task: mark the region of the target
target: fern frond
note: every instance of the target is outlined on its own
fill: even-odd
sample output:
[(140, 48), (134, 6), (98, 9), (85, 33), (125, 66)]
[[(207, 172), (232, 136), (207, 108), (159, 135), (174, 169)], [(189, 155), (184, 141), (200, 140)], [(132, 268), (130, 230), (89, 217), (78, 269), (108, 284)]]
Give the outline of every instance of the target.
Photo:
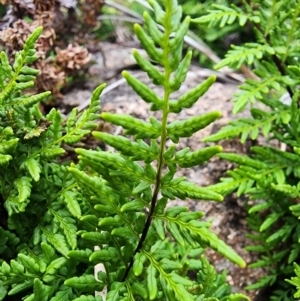
[(208, 26), (212, 27), (219, 23), (219, 27), (223, 27), (227, 24), (230, 25), (236, 21), (237, 20), (238, 20), (239, 26), (244, 26), (247, 21), (251, 21), (257, 23), (259, 23), (260, 20), (258, 16), (253, 16), (249, 14), (249, 15), (244, 13), (243, 10), (234, 5), (230, 7), (223, 5), (219, 5), (215, 4), (211, 6), (216, 9), (210, 10), (209, 9), (209, 13), (199, 18), (193, 19), (192, 22), (195, 23), (208, 23)]
[(132, 158), (132, 160), (140, 160), (144, 159), (146, 163), (150, 163), (156, 159), (158, 155), (158, 152), (153, 153), (152, 150), (149, 145), (144, 142), (142, 141), (144, 140), (140, 140), (137, 142), (133, 142), (129, 139), (124, 137), (119, 136), (115, 136), (110, 134), (99, 132), (93, 132), (93, 136), (100, 140), (101, 140), (108, 144), (112, 146), (119, 151), (124, 155), (126, 155)]
[(255, 120), (257, 119), (243, 118), (239, 119), (235, 121), (232, 121), (227, 125), (221, 128), (219, 132), (210, 136), (206, 137), (201, 141), (206, 142), (212, 142), (219, 141), (223, 139), (227, 139), (234, 138), (241, 135), (241, 142), (244, 143), (247, 139), (249, 135), (255, 140), (258, 136), (260, 128), (264, 134), (268, 134), (270, 130), (270, 125), (271, 127), (273, 122), (278, 118), (275, 114), (270, 114), (261, 119)]
[(202, 115), (189, 118), (185, 120), (181, 121), (176, 120), (167, 125), (167, 131), (170, 137), (173, 142), (178, 142), (180, 136), (181, 137), (190, 137), (196, 132), (204, 128), (210, 124), (214, 121), (221, 117), (221, 113), (217, 111), (213, 112), (207, 113)]
[(86, 291), (102, 291), (106, 284), (101, 282), (97, 281), (93, 275), (82, 275), (84, 276), (70, 278), (65, 281), (64, 283), (65, 285), (73, 288), (78, 289), (83, 292)]
[(200, 84), (198, 86), (179, 97), (177, 101), (171, 101), (169, 102), (170, 112), (178, 113), (182, 111), (182, 109), (186, 108), (190, 108), (202, 95), (204, 95), (216, 80), (216, 76), (212, 75), (207, 79)]
[(155, 92), (152, 90), (146, 85), (126, 71), (123, 71), (122, 74), (124, 78), (125, 78), (127, 82), (132, 88), (145, 102), (149, 103), (153, 103), (156, 109), (161, 109), (163, 104), (163, 100), (157, 96)]
[(251, 43), (247, 43), (243, 46), (236, 46), (232, 45), (231, 48), (228, 52), (223, 60), (215, 66), (215, 69), (219, 69), (223, 67), (228, 66), (238, 69), (244, 64), (248, 64), (249, 65), (253, 64), (256, 60), (260, 60), (266, 54), (272, 55), (276, 52), (273, 48), (266, 44)]
[(121, 114), (102, 113), (101, 116), (104, 120), (108, 121), (116, 125), (119, 125), (123, 127), (127, 130), (125, 134), (130, 134), (134, 135), (136, 139), (143, 139), (148, 138), (155, 139), (159, 137), (161, 130), (161, 124), (153, 117), (149, 117), (150, 123), (142, 121), (129, 115)]

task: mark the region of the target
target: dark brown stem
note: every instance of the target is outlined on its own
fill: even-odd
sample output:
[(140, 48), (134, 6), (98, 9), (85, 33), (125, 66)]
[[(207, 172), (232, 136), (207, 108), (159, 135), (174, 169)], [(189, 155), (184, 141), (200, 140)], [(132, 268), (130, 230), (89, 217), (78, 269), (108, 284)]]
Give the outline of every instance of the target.
[[(156, 183), (151, 202), (151, 204), (148, 216), (141, 236), (138, 244), (133, 254), (130, 262), (126, 270), (122, 280), (124, 282), (128, 275), (133, 265), (134, 260), (134, 256), (138, 253), (142, 246), (146, 238), (151, 225), (151, 221), (154, 213), (157, 201), (159, 191), (160, 187), (161, 173), (159, 172), (158, 171), (156, 179)], [(161, 167), (157, 170), (161, 170), (163, 160), (161, 157), (160, 163)]]

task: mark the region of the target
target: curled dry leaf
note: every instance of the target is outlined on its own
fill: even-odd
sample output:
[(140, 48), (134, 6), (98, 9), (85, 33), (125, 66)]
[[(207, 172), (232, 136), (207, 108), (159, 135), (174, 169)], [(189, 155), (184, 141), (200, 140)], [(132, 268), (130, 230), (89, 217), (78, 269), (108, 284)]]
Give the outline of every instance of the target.
[(10, 56), (14, 54), (17, 51), (21, 50), (23, 46), (26, 39), (32, 31), (30, 24), (29, 24), (23, 20), (20, 19), (15, 22), (14, 22), (12, 27), (8, 28), (5, 30), (0, 31), (0, 44), (3, 44), (7, 50), (7, 51)]
[(56, 56), (54, 61), (61, 69), (66, 71), (68, 73), (78, 70), (88, 63), (91, 59), (91, 55), (86, 48), (77, 45), (73, 45), (69, 44), (67, 48), (62, 50), (58, 48), (55, 49), (57, 55)]
[(57, 3), (59, 6), (60, 1), (54, 0), (33, 0), (33, 2), (35, 6), (35, 13), (39, 14), (40, 13), (47, 11), (52, 11), (56, 8), (55, 7)]
[(37, 15), (36, 13), (34, 22), (32, 23), (32, 27), (35, 28), (39, 26), (43, 26), (43, 32), (39, 38), (37, 42), (36, 47), (37, 51), (41, 54), (43, 54), (42, 58), (44, 59), (46, 55), (46, 54), (53, 46), (54, 42), (56, 38), (56, 34), (55, 31), (52, 26), (54, 20), (54, 16), (53, 12), (49, 11), (45, 11), (38, 14)]
[(85, 0), (87, 1), (83, 1), (79, 2), (79, 5), (82, 12), (83, 23), (91, 26), (96, 26), (98, 23), (97, 17), (100, 12), (101, 9), (104, 4), (104, 1), (102, 0)]
[(45, 61), (40, 61), (37, 65), (37, 67), (40, 71), (40, 73), (37, 77), (35, 83), (38, 90), (38, 92), (47, 91), (51, 91), (54, 96), (58, 98), (62, 98), (62, 94), (60, 92), (61, 87), (65, 84), (66, 76), (65, 72), (54, 66), (52, 62), (47, 60)]

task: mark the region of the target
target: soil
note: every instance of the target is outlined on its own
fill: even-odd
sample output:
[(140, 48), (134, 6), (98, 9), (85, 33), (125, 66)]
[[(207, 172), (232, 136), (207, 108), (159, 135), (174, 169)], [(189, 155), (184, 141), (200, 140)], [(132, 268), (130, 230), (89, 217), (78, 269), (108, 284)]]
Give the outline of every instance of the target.
[[(130, 114), (141, 119), (147, 119), (149, 115), (149, 105), (143, 101), (121, 80), (120, 71), (124, 69), (131, 69), (131, 73), (151, 87), (158, 94), (162, 94), (162, 89), (151, 84), (146, 75), (137, 68), (131, 54), (132, 46), (136, 47), (140, 45), (121, 46), (117, 44), (101, 43), (101, 52), (93, 54), (94, 64), (90, 67), (86, 84), (81, 87), (76, 87), (66, 94), (60, 106), (68, 114), (67, 108), (78, 106), (82, 109), (87, 104), (93, 89), (103, 82), (110, 84), (116, 82), (120, 83), (101, 97), (102, 111)], [(244, 200), (232, 195), (225, 198), (222, 203), (189, 200), (183, 201), (174, 201), (173, 205), (182, 204), (187, 205), (193, 210), (199, 210), (205, 212), (206, 219), (212, 221), (212, 230), (238, 253), (249, 264), (256, 259), (254, 254), (247, 252), (244, 248), (252, 243), (245, 237), (249, 230), (246, 223), (246, 212), (244, 206)], [(170, 114), (170, 120), (181, 119), (217, 110), (222, 112), (223, 117), (213, 124), (189, 138), (182, 139), (177, 149), (181, 149), (188, 146), (192, 151), (208, 145), (201, 141), (206, 136), (216, 131), (224, 125), (231, 119), (236, 117), (232, 115), (232, 104), (230, 100), (233, 94), (237, 89), (238, 83), (222, 74), (217, 74), (217, 81), (209, 90), (192, 108), (184, 110), (178, 115)], [(243, 292), (253, 300), (258, 300), (257, 296), (258, 292), (245, 291), (245, 287), (256, 282), (264, 273), (262, 269), (239, 268), (212, 250), (207, 250), (207, 256), (218, 271), (228, 270), (227, 280), (235, 292)], [(186, 169), (177, 174), (186, 176), (188, 180), (202, 186), (218, 183), (219, 178), (225, 175), (226, 170), (233, 168), (231, 164), (214, 157), (207, 163), (198, 167)], [(202, 68), (195, 64), (191, 68), (184, 84), (178, 92), (172, 95), (174, 98), (200, 83), (209, 75), (216, 72)], [(252, 141), (242, 145), (238, 140), (222, 141), (223, 150), (238, 153), (246, 153)], [(104, 123), (103, 130), (116, 134), (121, 134), (121, 128), (112, 126)], [(158, 112), (151, 112), (156, 118), (160, 117)]]

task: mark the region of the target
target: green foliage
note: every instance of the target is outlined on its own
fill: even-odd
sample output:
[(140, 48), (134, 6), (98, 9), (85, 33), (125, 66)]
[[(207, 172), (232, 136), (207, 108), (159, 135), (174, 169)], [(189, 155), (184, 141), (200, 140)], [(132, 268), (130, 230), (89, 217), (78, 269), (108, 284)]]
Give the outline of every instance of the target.
[[(149, 1), (154, 9), (157, 22), (165, 29), (162, 33), (150, 15), (144, 14), (146, 28), (135, 25), (136, 34), (152, 61), (147, 61), (134, 51), (137, 62), (152, 80), (154, 84), (162, 86), (164, 93), (162, 98), (158, 96), (147, 86), (127, 72), (123, 73), (124, 77), (136, 93), (155, 111), (160, 110), (162, 114), (161, 121), (149, 115), (149, 121), (143, 121), (128, 115), (101, 113), (102, 119), (123, 127), (128, 138), (95, 131), (99, 117), (99, 97), (105, 85), (100, 86), (94, 91), (89, 108), (81, 114), (74, 109), (65, 121), (54, 107), (45, 117), (37, 104), (50, 94), (26, 95), (24, 89), (31, 88), (38, 71), (28, 66), (35, 58), (34, 44), (41, 32), (40, 27), (27, 39), (23, 50), (16, 55), (15, 63), (11, 67), (5, 54), (1, 54), (0, 135), (0, 175), (0, 210), (8, 215), (1, 221), (0, 234), (0, 299), (52, 301), (102, 301), (102, 296), (94, 297), (96, 292), (107, 292), (105, 300), (201, 300), (205, 301), (248, 300), (243, 294), (231, 294), (231, 288), (226, 282), (226, 272), (219, 275), (204, 256), (205, 247), (210, 247), (241, 267), (246, 267), (243, 259), (221, 240), (209, 229), (210, 223), (203, 221), (203, 212), (193, 212), (183, 206), (170, 207), (169, 201), (177, 198), (186, 199), (222, 201), (223, 196), (210, 187), (200, 187), (184, 178), (175, 175), (179, 167), (193, 167), (203, 163), (222, 151), (221, 146), (213, 146), (194, 151), (187, 149), (176, 151), (176, 145), (181, 137), (189, 137), (221, 116), (221, 112), (212, 112), (180, 121), (169, 122), (169, 115), (191, 107), (209, 88), (215, 81), (215, 77), (211, 77), (177, 99), (171, 100), (172, 93), (178, 90), (185, 79), (191, 60), (191, 52), (182, 58), (183, 39), (189, 27), (190, 17), (186, 17), (181, 23), (182, 11), (175, 0), (165, 0), (164, 10), (155, 0)], [(69, 165), (61, 155), (65, 153), (64, 144), (75, 144), (91, 132), (94, 137), (103, 141), (114, 148), (115, 152), (75, 148), (79, 161)], [(102, 268), (94, 275), (95, 265)]]
[[(293, 275), (292, 263), (300, 260), (299, 230), (299, 179), (300, 175), (299, 128), (300, 113), (299, 104), (299, 52), (295, 51), (296, 47), (300, 40), (300, 31), (297, 23), (300, 15), (300, 1), (262, 1), (244, 2), (243, 7), (229, 7), (218, 6), (207, 16), (200, 18), (194, 22), (203, 22), (218, 23), (222, 27), (233, 22), (239, 23), (250, 22), (255, 30), (256, 42), (239, 46), (233, 46), (224, 59), (216, 67), (230, 66), (236, 68), (243, 64), (253, 67), (257, 79), (248, 79), (240, 86), (238, 91), (233, 98), (234, 105), (233, 113), (241, 112), (250, 103), (251, 118), (240, 118), (231, 122), (217, 133), (205, 138), (204, 141), (216, 141), (240, 136), (242, 143), (249, 139), (255, 140), (264, 135), (266, 142), (262, 145), (260, 138), (255, 146), (251, 147), (249, 155), (240, 155), (233, 153), (223, 153), (217, 155), (221, 158), (232, 162), (237, 166), (232, 170), (227, 172), (228, 176), (223, 178), (220, 183), (209, 188), (223, 195), (236, 191), (238, 196), (244, 195), (248, 197), (247, 205), (249, 214), (248, 223), (252, 231), (248, 236), (252, 239), (254, 244), (246, 249), (259, 253), (259, 259), (250, 265), (254, 268), (259, 267), (265, 268), (268, 274), (248, 288), (257, 289), (267, 286), (271, 287), (272, 293), (268, 300), (291, 300), (295, 290), (283, 280)], [(288, 282), (297, 286), (299, 275)], [(296, 274), (299, 267), (295, 264)], [(299, 298), (299, 292), (294, 297)], [(214, 21), (210, 20), (214, 15)]]
[[(253, 28), (248, 20), (253, 18), (255, 20), (256, 17), (249, 14), (244, 10), (242, 8), (244, 0), (180, 0), (179, 2), (183, 8), (183, 14), (190, 16), (198, 22), (192, 22), (192, 23), (190, 28), (195, 35), (201, 38), (219, 57), (223, 57), (233, 43), (237, 43), (238, 45), (244, 42), (253, 42)], [(199, 59), (200, 63), (213, 68), (212, 62), (207, 58), (205, 54), (195, 53)]]
[(18, 300), (23, 297), (27, 300), (72, 300), (80, 296), (80, 288), (73, 291), (72, 286), (63, 286), (64, 279), (71, 279), (79, 273), (85, 273), (85, 269), (77, 269), (78, 260), (68, 256), (68, 252), (76, 249), (79, 242), (76, 234), (80, 223), (79, 219), (85, 210), (84, 199), (76, 188), (76, 183), (67, 170), (66, 166), (60, 162), (60, 156), (65, 153), (63, 143), (75, 143), (97, 126), (96, 121), (99, 117), (99, 96), (104, 87), (103, 85), (94, 91), (90, 107), (79, 116), (75, 109), (65, 122), (62, 118), (60, 112), (54, 109), (44, 116), (39, 108), (39, 102), (49, 96), (48, 92), (35, 95), (28, 94), (25, 90), (33, 86), (34, 80), (39, 71), (28, 66), (36, 59), (34, 45), (43, 29), (37, 28), (27, 39), (22, 51), (16, 53), (14, 65), (10, 66), (5, 52), (0, 53), (0, 159), (0, 209), (1, 214), (0, 231), (0, 279), (1, 283), (0, 300), (4, 300), (7, 296), (16, 296), (14, 300)]
[[(189, 16), (181, 23), (181, 10), (175, 1), (165, 1), (165, 12), (156, 1), (148, 1), (155, 11), (156, 21), (164, 27), (164, 32), (160, 31), (150, 15), (144, 14), (146, 29), (135, 24), (136, 35), (152, 60), (163, 67), (163, 71), (140, 55), (137, 50), (132, 51), (136, 61), (154, 83), (163, 87), (164, 93), (163, 97), (158, 97), (155, 92), (125, 70), (123, 76), (132, 88), (150, 107), (152, 111), (162, 110), (162, 121), (150, 116), (148, 121), (143, 121), (128, 115), (103, 112), (101, 118), (118, 126), (122, 126), (129, 138), (93, 131), (93, 136), (115, 148), (115, 153), (98, 150), (75, 149), (80, 161), (68, 169), (77, 181), (82, 192), (90, 202), (90, 210), (86, 215), (82, 215), (81, 220), (86, 227), (81, 233), (81, 237), (88, 245), (91, 250), (96, 243), (100, 248), (87, 257), (80, 253), (83, 261), (88, 260), (94, 264), (102, 264), (105, 270), (98, 273), (99, 280), (108, 288), (107, 300), (196, 300), (237, 300), (248, 297), (230, 294), (230, 288), (225, 281), (225, 275), (219, 276), (203, 256), (199, 257), (205, 247), (211, 247), (232, 261), (243, 267), (245, 263), (234, 251), (209, 230), (210, 224), (201, 220), (203, 212), (190, 212), (187, 207), (167, 207), (168, 199), (187, 198), (222, 201), (222, 197), (207, 187), (199, 187), (183, 178), (174, 177), (178, 167), (192, 167), (203, 163), (222, 150), (219, 145), (192, 152), (187, 149), (176, 151), (175, 146), (165, 147), (168, 140), (178, 143), (180, 137), (189, 137), (221, 116), (220, 112), (213, 112), (180, 121), (168, 122), (168, 116), (171, 111), (177, 113), (186, 108), (190, 108), (209, 88), (215, 82), (215, 77), (211, 77), (176, 100), (171, 100), (172, 92), (178, 90), (185, 79), (191, 59), (190, 51), (183, 59), (181, 55), (184, 35), (187, 31), (190, 20)], [(198, 279), (191, 279), (188, 272), (197, 270)], [(208, 286), (210, 280), (215, 281), (216, 286)], [(171, 37), (173, 30), (177, 35)], [(221, 284), (223, 290), (218, 289)]]

